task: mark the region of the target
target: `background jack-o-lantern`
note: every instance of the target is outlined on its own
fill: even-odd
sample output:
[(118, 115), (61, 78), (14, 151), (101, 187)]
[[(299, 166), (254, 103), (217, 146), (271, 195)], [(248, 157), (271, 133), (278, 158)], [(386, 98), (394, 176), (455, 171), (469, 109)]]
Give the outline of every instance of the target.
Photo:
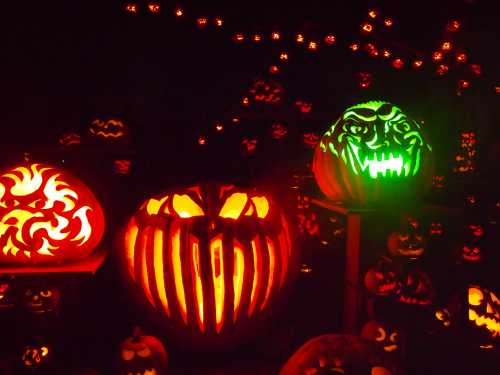
[(400, 231), (398, 232), (393, 232), (389, 234), (387, 242), (387, 247), (389, 251), (393, 256), (405, 258), (409, 260), (417, 260), (424, 254), (426, 246), (424, 237), (422, 234), (415, 231)]
[(13, 168), (0, 175), (0, 263), (30, 264), (35, 263), (52, 263), (80, 259), (88, 255), (100, 241), (104, 228), (104, 218), (102, 210), (91, 191), (79, 180), (59, 168), (41, 164), (28, 164)]
[(214, 184), (207, 184), (169, 193), (146, 201), (129, 221), (123, 240), (125, 249), (122, 253), (128, 278), (139, 288), (162, 322), (176, 334), (180, 341), (210, 349), (230, 346), (258, 333), (256, 327), (261, 325), (285, 294), (287, 288), (299, 270), (298, 254), (290, 232), (290, 224), (278, 206), (267, 196), (229, 186)]
[(22, 357), (21, 357), (23, 368), (28, 369), (34, 371), (38, 368), (47, 364), (50, 359), (52, 350), (49, 345), (45, 344), (34, 344), (25, 346), (22, 351)]
[(402, 204), (401, 199), (418, 196), (423, 193), (430, 187), (433, 167), (432, 149), (419, 123), (409, 117), (397, 107), (385, 101), (372, 101), (347, 108), (341, 116), (323, 136), (315, 151), (312, 168), (317, 182), (321, 190), (329, 199), (350, 204), (363, 205), (390, 201)]
[(371, 293), (378, 296), (389, 296), (394, 294), (398, 288), (397, 269), (391, 261), (387, 259), (381, 259), (376, 265), (368, 269), (364, 278), (364, 285), (366, 290)]
[(132, 374), (151, 375), (160, 375), (165, 374), (168, 362), (168, 355), (161, 341), (156, 337), (142, 334), (141, 330), (135, 326), (132, 336), (127, 338), (121, 343), (120, 354), (120, 373), (124, 375)]
[(417, 269), (411, 269), (399, 278), (399, 286), (396, 292), (397, 299), (401, 302), (409, 305), (428, 306), (433, 303), (435, 296), (435, 290), (431, 279), (423, 270)]
[(128, 138), (129, 134), (129, 129), (127, 125), (122, 121), (117, 119), (112, 119), (104, 120), (99, 118), (93, 120), (90, 124), (88, 130), (90, 135), (98, 139), (104, 140), (108, 142), (113, 142), (124, 141)]
[(23, 307), (28, 312), (38, 316), (52, 314), (56, 314), (59, 312), (60, 304), (60, 293), (57, 288), (48, 286), (37, 287), (32, 287), (25, 290), (23, 296)]
[(374, 320), (370, 320), (364, 324), (361, 330), (361, 337), (372, 341), (386, 352), (396, 354), (401, 354), (404, 349), (403, 335), (400, 329), (389, 323), (384, 321)]

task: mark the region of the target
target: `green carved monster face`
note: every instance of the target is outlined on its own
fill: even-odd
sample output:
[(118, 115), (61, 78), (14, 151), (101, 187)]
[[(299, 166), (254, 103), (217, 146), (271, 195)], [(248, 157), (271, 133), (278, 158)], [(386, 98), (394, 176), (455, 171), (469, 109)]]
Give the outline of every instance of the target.
[(406, 178), (417, 175), (421, 167), (424, 153), (433, 151), (431, 147), (424, 138), (420, 125), (405, 114), (397, 107), (387, 102), (381, 101), (372, 101), (349, 107), (326, 133), (320, 145), (321, 149), (325, 152), (329, 151), (342, 160), (346, 167), (356, 175), (364, 175), (374, 179), (385, 177), (396, 178)]

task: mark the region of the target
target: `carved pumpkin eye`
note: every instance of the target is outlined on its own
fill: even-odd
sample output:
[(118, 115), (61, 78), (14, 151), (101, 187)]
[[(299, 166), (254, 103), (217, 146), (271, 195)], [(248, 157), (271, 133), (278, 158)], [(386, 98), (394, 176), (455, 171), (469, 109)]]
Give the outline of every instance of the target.
[(181, 195), (175, 194), (173, 198), (173, 203), (172, 203), (174, 211), (182, 218), (187, 218), (199, 216), (204, 216), (204, 213), (201, 207), (195, 202), (186, 194)]
[(42, 348), (41, 346), (41, 353), (43, 357), (47, 356), (49, 352), (49, 349), (47, 347), (43, 346)]
[(235, 220), (239, 218), (248, 200), (247, 194), (243, 193), (232, 193), (226, 200), (223, 206), (220, 211), (219, 216), (223, 218), (229, 218)]
[(492, 302), (498, 305), (499, 303), (500, 305), (500, 301), (494, 293), (490, 292), (490, 297)]
[(484, 296), (481, 290), (477, 288), (472, 287), (470, 288), (469, 289), (469, 294), (468, 296), (469, 304), (474, 306), (478, 306), (482, 304)]
[[(363, 127), (358, 125), (351, 125), (349, 128), (349, 132), (353, 134), (358, 134), (366, 132), (367, 127)], [(363, 131), (364, 130), (366, 131)]]
[(408, 234), (401, 234), (399, 237), (401, 241), (407, 241), (409, 238)]
[(122, 353), (122, 358), (127, 361), (129, 361), (133, 359), (135, 355), (134, 351), (128, 350), (123, 350)]
[(48, 290), (42, 290), (40, 293), (41, 296), (47, 298), (51, 296), (52, 296), (52, 292), (51, 291), (47, 289)]
[(395, 332), (391, 334), (390, 337), (390, 341), (394, 343), (396, 343), (398, 340), (398, 334), (399, 333)]
[(145, 358), (150, 356), (152, 354), (150, 349), (147, 347), (137, 352), (138, 356), (141, 357)]
[(386, 331), (382, 328), (380, 327), (377, 329), (378, 333), (377, 338), (376, 336), (375, 340), (381, 342), (379, 341), (384, 341), (386, 337)]
[(269, 211), (269, 203), (266, 197), (252, 197), (251, 199), (255, 206), (257, 213), (258, 218), (265, 218), (267, 215)]

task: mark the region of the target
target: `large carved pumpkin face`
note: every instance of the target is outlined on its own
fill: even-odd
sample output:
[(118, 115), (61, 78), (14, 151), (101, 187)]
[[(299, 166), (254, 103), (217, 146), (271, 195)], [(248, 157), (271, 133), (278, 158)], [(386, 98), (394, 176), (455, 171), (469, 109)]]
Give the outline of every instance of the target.
[(136, 331), (133, 335), (121, 343), (120, 360), (121, 373), (124, 375), (132, 374), (149, 375), (160, 375), (166, 372), (168, 356), (166, 351), (160, 340), (152, 336), (143, 335)]
[(146, 298), (162, 318), (185, 333), (182, 338), (204, 341), (212, 345), (225, 342), (224, 337), (230, 337), (236, 341), (241, 339), (239, 331), (273, 305), (276, 298), (282, 295), (285, 287), (298, 270), (297, 258), (291, 240), (288, 222), (280, 210), (268, 197), (228, 186), (213, 184), (174, 192), (147, 200), (129, 222), (125, 237), (125, 255), (129, 275), (141, 289)]
[(86, 256), (93, 250), (102, 237), (104, 226), (104, 220), (102, 210), (92, 193), (78, 180), (58, 168), (40, 164), (29, 164), (14, 168), (0, 175), (0, 263), (46, 263), (78, 259)]
[(318, 184), (324, 193), (333, 200), (351, 200), (361, 202), (375, 200), (375, 197), (365, 197), (362, 192), (350, 191), (349, 186), (345, 187), (350, 196), (343, 196), (347, 193), (342, 191), (342, 184), (355, 185), (354, 181), (359, 181), (363, 187), (378, 190), (374, 187), (382, 185), (384, 190), (390, 190), (408, 188), (410, 183), (415, 184), (417, 178), (424, 175), (427, 181), (429, 159), (432, 149), (425, 137), (419, 124), (410, 118), (397, 107), (387, 102), (381, 101), (373, 101), (353, 106), (344, 111), (342, 115), (323, 136), (315, 155), (313, 167)]
[(494, 293), (486, 289), (476, 285), (471, 285), (468, 289), (468, 318), (470, 323), (479, 331), (486, 333), (488, 333), (491, 338), (500, 339), (500, 301)]

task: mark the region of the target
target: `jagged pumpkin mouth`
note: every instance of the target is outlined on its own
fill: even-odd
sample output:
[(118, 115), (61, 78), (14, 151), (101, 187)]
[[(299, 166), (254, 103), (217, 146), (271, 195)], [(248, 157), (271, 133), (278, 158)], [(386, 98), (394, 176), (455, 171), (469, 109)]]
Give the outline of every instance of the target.
[(483, 315), (478, 314), (477, 312), (472, 309), (469, 309), (469, 320), (475, 322), (476, 326), (480, 327), (485, 326), (486, 329), (492, 333), (492, 337), (500, 336), (500, 321), (494, 317), (490, 317)]

